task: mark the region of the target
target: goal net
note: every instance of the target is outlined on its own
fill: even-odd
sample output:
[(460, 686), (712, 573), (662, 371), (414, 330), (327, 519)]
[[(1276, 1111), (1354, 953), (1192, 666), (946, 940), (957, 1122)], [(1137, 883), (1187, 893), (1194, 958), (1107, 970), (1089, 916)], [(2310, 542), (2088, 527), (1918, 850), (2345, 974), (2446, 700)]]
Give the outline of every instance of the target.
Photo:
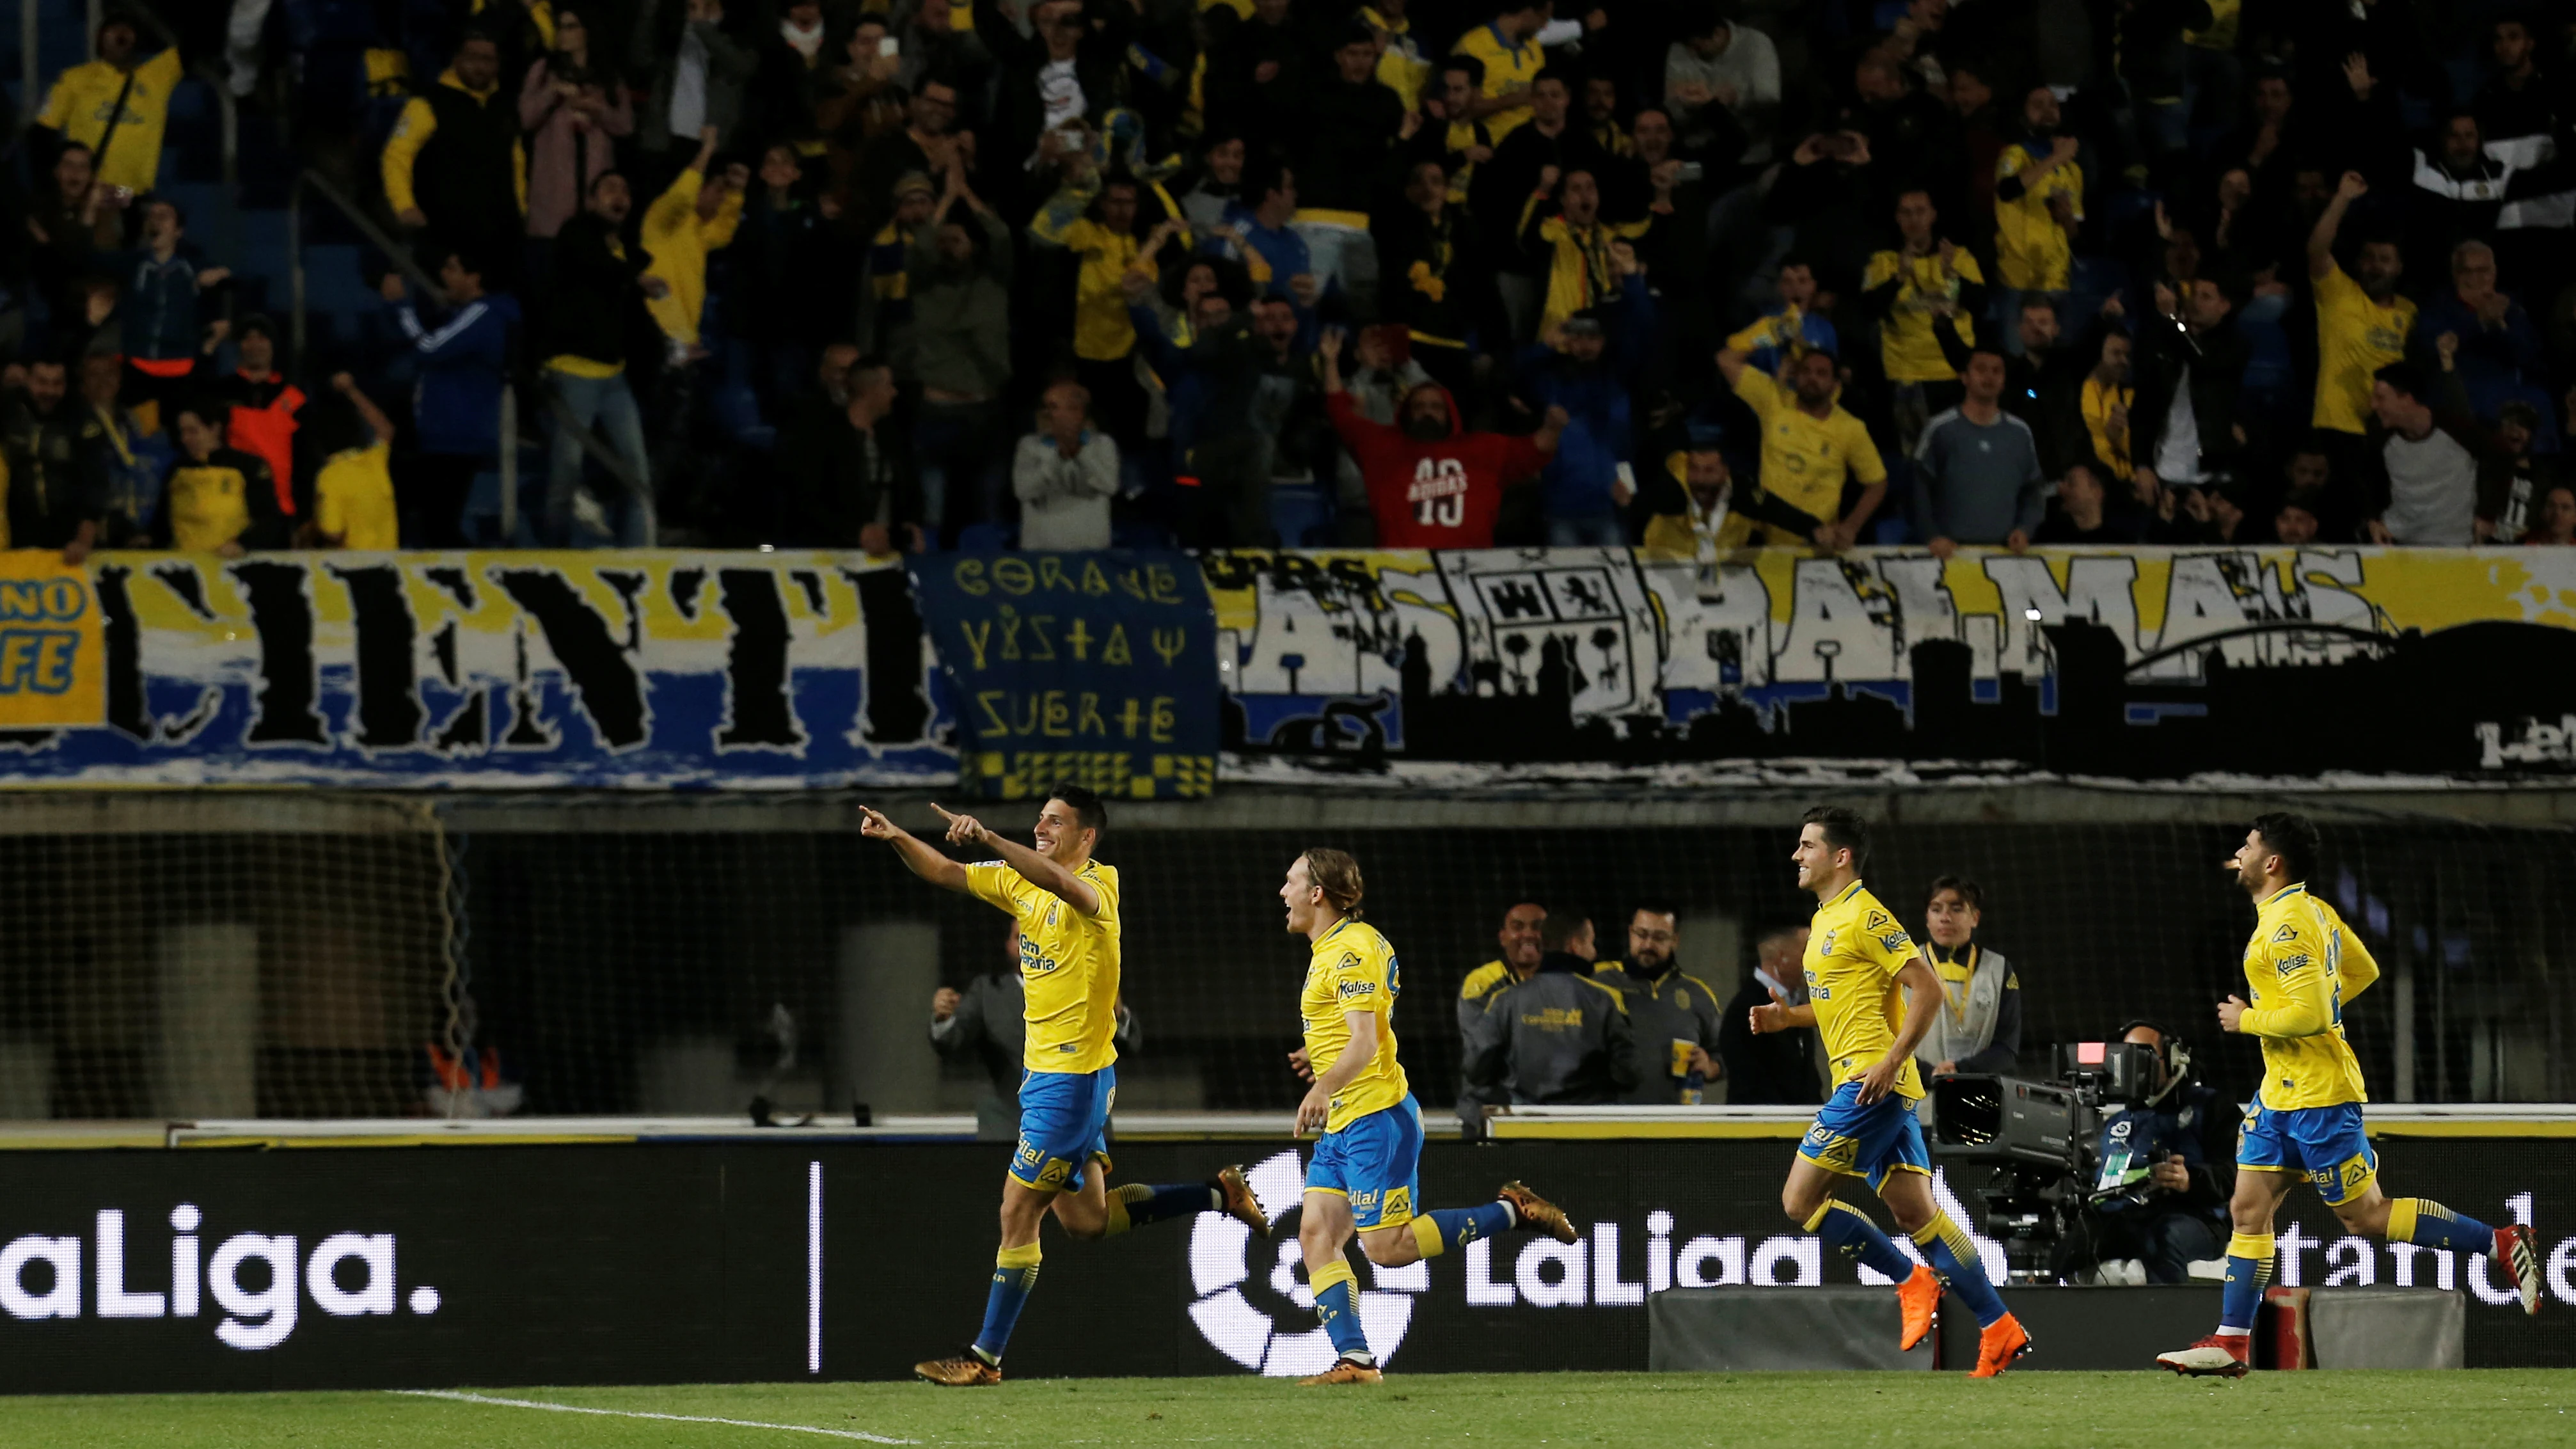
[[(760, 1098), (781, 1114), (966, 1112), (994, 1088), (978, 1063), (935, 1056), (927, 1036), (932, 993), (1007, 967), (1002, 916), (913, 879), (838, 797), (444, 798), (209, 792), (0, 796), (0, 882), (13, 924), (0, 938), (0, 1118), (169, 1119), (527, 1114), (742, 1115)], [(1454, 1002), (1462, 978), (1495, 955), (1499, 919), (1520, 900), (1593, 918), (1605, 957), (1623, 951), (1628, 912), (1643, 900), (1679, 909), (1682, 967), (1728, 998), (1744, 985), (1760, 933), (1806, 914), (1787, 856), (1805, 797), (1699, 795), (1655, 804), (1559, 797), (1478, 801), (1238, 793), (1185, 805), (1117, 809), (1100, 855), (1123, 872), (1125, 986), (1140, 1038), (1119, 1062), (1122, 1109), (1287, 1110), (1303, 1089), (1287, 1071), (1304, 943), (1285, 934), (1276, 892), (1288, 861), (1310, 844), (1350, 849), (1365, 869), (1368, 916), (1398, 947), (1405, 995), (1396, 1026), (1415, 1093), (1435, 1112), (1454, 1099), (1459, 1069)], [(2259, 1069), (2253, 1044), (2216, 1033), (2212, 1005), (2234, 990), (2253, 909), (2219, 867), (2262, 802), (2176, 794), (2061, 792), (2050, 798), (1952, 788), (1859, 801), (1876, 824), (1868, 882), (1917, 932), (1929, 881), (1961, 874), (1984, 888), (1983, 942), (2012, 959), (2022, 985), (2024, 1070), (2041, 1071), (2053, 1042), (2101, 1038), (2132, 1018), (2154, 1018), (2190, 1038), (2212, 1083), (2245, 1094)], [(2345, 1015), (2377, 1101), (2576, 1100), (2567, 1059), (2576, 832), (2380, 810), (2318, 796), (2326, 849), (2317, 887), (2362, 934), (2385, 974)], [(989, 816), (996, 828), (1023, 832), (1031, 809), (1009, 805)], [(916, 831), (932, 828), (926, 801), (892, 807)]]

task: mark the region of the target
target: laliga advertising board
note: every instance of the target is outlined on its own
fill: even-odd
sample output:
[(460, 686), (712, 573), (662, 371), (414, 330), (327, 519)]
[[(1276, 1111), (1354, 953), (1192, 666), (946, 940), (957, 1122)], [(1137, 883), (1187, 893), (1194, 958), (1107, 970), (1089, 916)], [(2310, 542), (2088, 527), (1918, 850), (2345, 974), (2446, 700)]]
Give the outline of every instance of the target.
[[(644, 1143), (12, 1153), (12, 1188), (0, 1202), (0, 1391), (24, 1393), (901, 1378), (921, 1353), (964, 1336), (992, 1253), (991, 1182), (1004, 1149), (993, 1144), (872, 1142), (782, 1131), (756, 1140), (685, 1139)], [(1789, 1141), (1431, 1143), (1422, 1162), (1426, 1191), (1459, 1202), (1512, 1176), (1542, 1176), (1585, 1233), (1582, 1241), (1492, 1240), (1428, 1264), (1362, 1272), (1360, 1313), (1372, 1346), (1395, 1373), (1645, 1368), (1647, 1295), (1668, 1286), (1852, 1284), (1856, 1271), (1778, 1217), (1777, 1186)], [(1276, 1218), (1267, 1241), (1223, 1216), (1052, 1255), (1011, 1354), (1020, 1376), (1312, 1373), (1330, 1358), (1296, 1262), (1291, 1211), (1309, 1144), (1151, 1142), (1117, 1148), (1120, 1179), (1185, 1179), (1241, 1159)], [(2293, 1194), (2275, 1280), (2287, 1286), (2414, 1285), (2466, 1294), (2468, 1364), (2576, 1366), (2576, 1158), (2559, 1139), (2382, 1139), (2385, 1170), (2409, 1182), (2441, 1181), (2456, 1201), (2537, 1224), (2549, 1297), (2538, 1320), (2522, 1317), (2485, 1262), (2347, 1238), (2309, 1194)]]

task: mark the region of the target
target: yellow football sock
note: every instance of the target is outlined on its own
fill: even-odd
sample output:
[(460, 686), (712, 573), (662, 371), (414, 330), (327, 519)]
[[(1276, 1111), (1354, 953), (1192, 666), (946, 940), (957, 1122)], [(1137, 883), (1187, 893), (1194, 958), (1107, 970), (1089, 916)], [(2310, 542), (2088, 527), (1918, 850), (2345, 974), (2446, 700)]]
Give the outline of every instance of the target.
[(1428, 1259), (1441, 1255), (1446, 1250), (1446, 1243), (1439, 1225), (1426, 1216), (1414, 1218), (1409, 1225), (1421, 1258)]
[(2390, 1199), (2385, 1235), (2387, 1241), (2394, 1243), (2413, 1243), (2419, 1219), (2419, 1199), (2409, 1198)]

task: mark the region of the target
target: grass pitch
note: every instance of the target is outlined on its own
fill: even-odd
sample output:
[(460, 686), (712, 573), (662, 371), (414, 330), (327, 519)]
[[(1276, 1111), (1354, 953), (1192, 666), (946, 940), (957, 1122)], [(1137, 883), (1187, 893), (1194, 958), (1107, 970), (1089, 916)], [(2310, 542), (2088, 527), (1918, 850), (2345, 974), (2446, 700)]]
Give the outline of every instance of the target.
[(941, 1390), (913, 1384), (750, 1385), (488, 1390), (511, 1404), (376, 1392), (0, 1399), (0, 1447), (196, 1449), (202, 1446), (439, 1446), (444, 1449), (796, 1446), (880, 1442), (1056, 1448), (1073, 1445), (1647, 1445), (1848, 1449), (1862, 1445), (1974, 1444), (1978, 1449), (2283, 1446), (2566, 1446), (2576, 1439), (2576, 1371), (2499, 1370), (2438, 1373), (2327, 1372), (2259, 1375), (2240, 1382), (2178, 1381), (2160, 1373), (2019, 1372), (1989, 1383), (1953, 1374), (1519, 1375), (1392, 1376), (1378, 1387), (1312, 1391), (1253, 1379), (1016, 1380), (996, 1390)]

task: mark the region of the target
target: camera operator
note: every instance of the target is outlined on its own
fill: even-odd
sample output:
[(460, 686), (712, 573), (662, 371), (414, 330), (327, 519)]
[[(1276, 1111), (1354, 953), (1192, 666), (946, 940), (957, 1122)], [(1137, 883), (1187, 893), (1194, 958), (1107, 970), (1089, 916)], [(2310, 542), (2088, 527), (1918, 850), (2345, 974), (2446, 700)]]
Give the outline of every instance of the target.
[(2235, 1188), (2235, 1105), (2191, 1075), (2191, 1055), (2184, 1043), (2153, 1023), (2140, 1021), (2125, 1027), (2121, 1040), (2156, 1049), (2152, 1095), (2115, 1112), (2107, 1102), (2097, 1145), (2097, 1167), (2081, 1229), (2061, 1240), (2055, 1266), (2062, 1282), (2109, 1259), (2138, 1258), (2150, 1283), (2168, 1285), (2186, 1282), (2189, 1263), (2224, 1256), (2228, 1239), (2228, 1204)]

